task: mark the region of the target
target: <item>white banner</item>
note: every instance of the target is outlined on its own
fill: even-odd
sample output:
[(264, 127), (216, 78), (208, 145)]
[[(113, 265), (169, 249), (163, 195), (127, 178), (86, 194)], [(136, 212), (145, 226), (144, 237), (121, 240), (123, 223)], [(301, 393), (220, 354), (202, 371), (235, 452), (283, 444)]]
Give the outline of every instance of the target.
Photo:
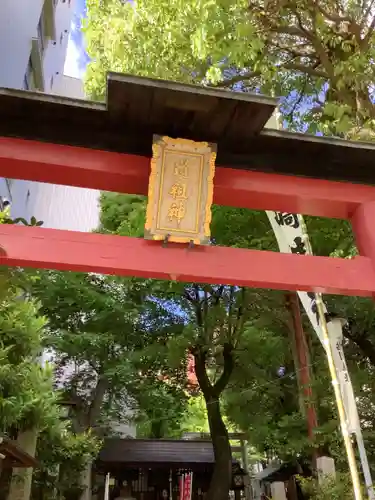
[[(328, 320), (328, 327), (332, 351), (338, 379), (345, 409), (348, 429), (351, 434), (357, 433), (360, 428), (359, 418), (352, 385), (348, 371), (344, 354), (342, 347), (342, 325), (340, 320)], [(285, 253), (306, 254), (307, 252), (303, 239), (303, 233), (298, 215), (289, 213), (266, 211), (267, 214), (277, 240), (280, 251)], [(323, 334), (319, 322), (319, 317), (317, 307), (315, 301), (315, 294), (310, 292), (298, 292), (298, 296), (313, 327), (325, 350), (326, 348), (323, 341)], [(324, 305), (325, 314), (327, 312), (326, 305)]]
[[(337, 319), (331, 319), (327, 315), (327, 327), (337, 376), (344, 406), (349, 434), (355, 434), (369, 500), (375, 500), (375, 496), (370, 469), (364, 444), (353, 388), (348, 371), (342, 345), (343, 334), (341, 321)], [(307, 250), (303, 237), (303, 233), (298, 215), (290, 213), (266, 211), (278, 243), (280, 252), (289, 253), (306, 254)], [(300, 300), (313, 327), (325, 350), (323, 335), (319, 322), (319, 317), (314, 293), (304, 292), (297, 292)], [(279, 111), (276, 111), (265, 127), (279, 129), (281, 121)], [(328, 312), (324, 303), (324, 312)]]

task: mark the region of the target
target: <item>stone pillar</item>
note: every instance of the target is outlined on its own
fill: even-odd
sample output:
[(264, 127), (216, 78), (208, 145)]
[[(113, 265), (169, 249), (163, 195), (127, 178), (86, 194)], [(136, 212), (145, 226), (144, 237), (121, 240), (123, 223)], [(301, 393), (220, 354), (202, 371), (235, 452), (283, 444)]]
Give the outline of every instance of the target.
[(248, 474), (243, 478), (244, 480), (244, 496), (245, 500), (253, 500), (253, 498), (251, 484), (250, 478)]
[(287, 500), (285, 486), (284, 482), (273, 482), (271, 485), (271, 492), (272, 500)]
[(259, 500), (261, 499), (262, 491), (261, 485), (259, 480), (255, 480), (255, 479), (250, 483), (252, 484), (252, 488), (254, 495), (254, 500)]
[[(9, 491), (8, 500), (29, 500), (31, 495), (32, 478), (33, 470), (32, 468), (13, 468), (12, 478)], [(35, 428), (27, 431), (20, 432), (17, 438), (17, 443), (21, 449), (33, 457), (35, 456), (38, 434), (38, 430)]]
[(336, 475), (334, 459), (330, 457), (321, 456), (323, 457), (317, 457), (317, 463), (318, 479), (319, 483), (322, 483), (327, 476), (335, 477)]
[(83, 489), (82, 496), (81, 494), (80, 500), (92, 500), (92, 464), (91, 462), (87, 464), (85, 468), (81, 473), (80, 481), (80, 485)]

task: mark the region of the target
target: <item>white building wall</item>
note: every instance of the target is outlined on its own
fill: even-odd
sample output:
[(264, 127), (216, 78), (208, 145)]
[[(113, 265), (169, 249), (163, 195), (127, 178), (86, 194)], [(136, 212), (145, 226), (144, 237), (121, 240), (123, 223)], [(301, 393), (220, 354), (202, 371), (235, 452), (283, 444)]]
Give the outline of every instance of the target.
[(61, 96), (77, 99), (85, 99), (84, 86), (83, 80), (69, 76), (63, 74), (62, 78), (56, 81), (52, 89), (52, 93)]
[(33, 183), (26, 181), (7, 179), (2, 178), (0, 185), (0, 196), (7, 198), (11, 203), (11, 214), (13, 218), (22, 217), (29, 220), (34, 210), (34, 205), (37, 194), (37, 183)]
[(25, 88), (25, 77), (32, 48), (32, 40), (38, 38), (38, 24), (41, 16), (44, 3), (49, 1), (54, 9), (54, 17), (55, 35), (54, 39), (48, 38), (44, 42), (45, 50), (41, 56), (43, 69), (44, 91), (49, 92), (55, 81), (62, 77), (71, 21), (73, 14), (74, 0), (0, 0), (0, 87), (14, 88), (19, 89)]
[[(46, 41), (41, 61), (43, 90), (44, 92), (77, 99), (85, 99), (83, 84), (81, 80), (63, 75), (64, 66), (71, 22), (73, 14), (73, 0), (0, 0), (0, 87), (25, 89), (25, 78), (32, 49), (32, 40), (38, 37), (38, 25), (44, 2), (52, 2), (55, 6), (55, 37)], [(83, 231), (90, 231), (97, 228), (99, 222), (98, 191), (80, 188), (0, 178), (0, 196), (9, 199), (12, 218), (22, 217), (29, 221), (33, 216), (39, 221), (43, 221), (43, 227), (50, 228)], [(120, 422), (114, 422), (113, 426), (115, 431), (125, 436), (135, 437), (136, 431), (135, 426)], [(52, 353), (44, 353), (41, 362), (51, 359)], [(71, 372), (68, 366), (66, 376)], [(128, 415), (130, 411), (123, 411)]]
[(32, 212), (29, 207), (28, 215), (35, 216), (37, 220), (44, 220), (43, 227), (59, 229), (63, 229), (79, 231), (92, 231), (98, 227), (99, 221), (98, 192), (94, 190), (86, 189), (75, 187), (61, 186), (39, 183), (36, 189)]
[[(28, 181), (14, 180), (7, 180), (0, 178), (0, 196), (7, 199), (11, 202), (10, 211), (12, 218), (23, 217), (28, 223), (33, 216), (39, 221), (43, 221), (43, 227), (48, 228), (88, 232), (97, 228), (99, 223), (98, 191), (76, 187), (53, 185)], [(9, 183), (11, 187), (9, 191), (8, 187)]]
[[(0, 196), (7, 198), (11, 203), (11, 214), (12, 218), (22, 217), (29, 221), (33, 216), (39, 221), (43, 221), (43, 227), (50, 228), (72, 230), (87, 232), (96, 229), (99, 224), (99, 191), (75, 187), (54, 185), (29, 181), (0, 179)], [(84, 88), (81, 80), (63, 75), (61, 79), (53, 85), (53, 93), (71, 98), (84, 99)]]
[(64, 67), (67, 49), (71, 23), (74, 11), (74, 0), (52, 0), (56, 2), (55, 11), (55, 19), (56, 39), (48, 44), (43, 63), (45, 87), (45, 92), (53, 92), (53, 88), (63, 77)]
[(43, 0), (1, 0), (0, 5), (0, 86), (12, 88), (23, 88), (24, 77), (26, 72), (27, 66), (31, 51), (32, 38), (37, 36), (37, 27), (43, 4)]
[[(41, 53), (41, 67), (40, 76), (43, 91), (77, 99), (85, 99), (83, 83), (77, 79), (66, 77), (63, 73), (71, 23), (74, 12), (74, 0), (0, 0), (0, 87), (21, 89), (27, 86), (25, 79), (33, 46), (35, 51), (35, 39), (41, 40), (41, 31), (38, 27), (41, 16), (48, 17), (49, 26), (54, 27), (43, 31), (43, 45), (44, 49)], [(11, 217), (22, 217), (29, 221), (32, 216), (44, 222), (43, 227), (84, 231), (90, 231), (98, 226), (98, 191), (62, 186), (57, 186), (27, 181), (0, 179), (0, 196), (8, 198), (11, 203)], [(48, 36), (53, 30), (54, 36)], [(33, 63), (33, 69), (37, 69)]]
[[(55, 185), (28, 181), (14, 180), (0, 183), (0, 195), (9, 197), (6, 191), (10, 184), (11, 217), (24, 217), (28, 222), (33, 215), (39, 221), (43, 221), (43, 227), (50, 228), (72, 230), (87, 232), (96, 229), (99, 223), (99, 207), (98, 203), (99, 191), (75, 187)], [(77, 99), (84, 99), (84, 89), (82, 80), (63, 75), (59, 80), (55, 82), (52, 89), (54, 94)]]

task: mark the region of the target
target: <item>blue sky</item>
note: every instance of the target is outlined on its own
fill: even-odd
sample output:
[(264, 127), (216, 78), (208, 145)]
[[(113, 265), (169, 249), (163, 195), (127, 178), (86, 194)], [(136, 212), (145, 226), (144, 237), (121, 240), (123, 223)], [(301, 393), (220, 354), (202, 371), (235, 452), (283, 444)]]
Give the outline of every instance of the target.
[(72, 77), (83, 78), (89, 58), (85, 50), (84, 39), (81, 29), (82, 21), (86, 14), (86, 0), (75, 0), (75, 9), (72, 21), (67, 53), (64, 70), (64, 74)]

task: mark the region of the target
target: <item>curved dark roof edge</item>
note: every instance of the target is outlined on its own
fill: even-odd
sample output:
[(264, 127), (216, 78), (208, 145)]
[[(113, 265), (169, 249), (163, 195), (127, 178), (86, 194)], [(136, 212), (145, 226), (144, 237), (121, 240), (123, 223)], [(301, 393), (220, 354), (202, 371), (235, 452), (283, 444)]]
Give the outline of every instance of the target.
[(152, 138), (154, 134), (212, 142), (218, 144), (217, 165), (238, 169), (375, 185), (375, 144), (273, 130), (264, 128), (276, 108), (277, 100), (255, 94), (234, 92), (214, 88), (202, 87), (114, 73), (109, 73), (107, 83), (108, 91), (106, 103), (93, 102), (18, 90), (0, 89), (0, 136), (19, 138), (151, 157), (152, 150)]

